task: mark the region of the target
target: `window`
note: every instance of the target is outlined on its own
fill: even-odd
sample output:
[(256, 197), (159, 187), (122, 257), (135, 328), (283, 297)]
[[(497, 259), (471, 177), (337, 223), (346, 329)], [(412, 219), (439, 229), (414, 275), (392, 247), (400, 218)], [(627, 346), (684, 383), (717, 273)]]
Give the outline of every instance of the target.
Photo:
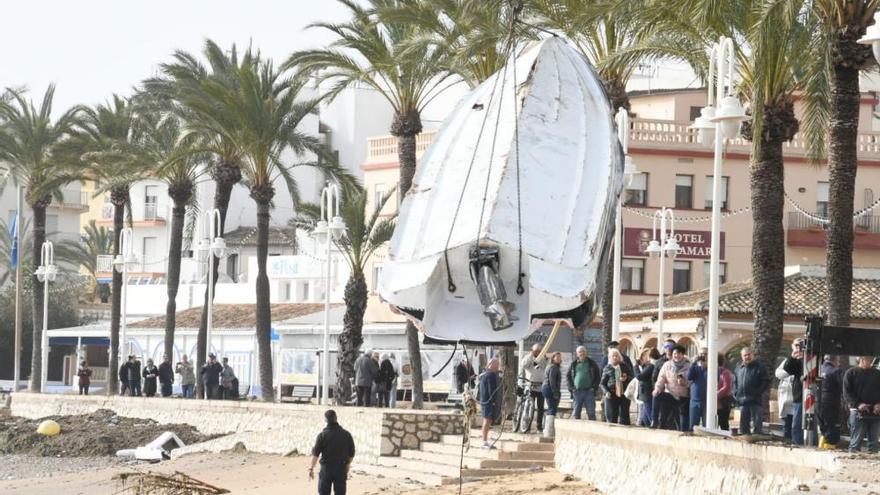
[(45, 224), (45, 233), (48, 235), (57, 234), (59, 231), (59, 220), (57, 215), (46, 215)]
[(675, 196), (675, 207), (689, 209), (693, 207), (692, 195), (693, 189), (693, 175), (676, 175)]
[[(707, 288), (709, 287), (710, 277), (711, 263), (707, 261), (703, 263), (703, 287)], [(726, 263), (720, 262), (719, 265), (719, 283), (722, 284), (726, 283), (727, 274), (726, 273)]]
[(374, 194), (374, 210), (379, 208), (385, 198), (386, 192), (384, 184), (376, 184)]
[[(729, 201), (729, 177), (725, 176), (722, 176), (721, 185), (721, 191), (720, 196), (721, 200), (720, 207), (722, 209), (729, 209), (728, 199)], [(714, 184), (713, 176), (706, 176), (705, 186), (706, 184), (705, 203), (705, 209), (712, 209), (712, 200)]]
[(144, 271), (147, 271), (147, 265), (151, 263), (155, 259), (159, 258), (157, 250), (158, 248), (158, 239), (155, 237), (144, 237), (143, 240), (142, 262)]
[(703, 107), (697, 106), (691, 106), (689, 110), (689, 120), (692, 122), (696, 120), (696, 118), (700, 116)]
[(637, 173), (632, 176), (632, 179), (630, 184), (626, 191), (625, 203), (628, 205), (639, 205), (643, 206), (647, 205), (648, 181), (648, 173)]
[(828, 217), (829, 182), (817, 182), (817, 189), (816, 212), (817, 216)]
[(673, 268), (673, 293), (677, 294), (678, 293), (687, 292), (691, 290), (691, 262), (687, 261), (675, 261)]
[(639, 259), (623, 259), (621, 271), (621, 290), (633, 292), (644, 292), (644, 274), (645, 260)]
[(383, 267), (382, 264), (377, 263), (373, 265), (372, 280), (372, 292), (378, 292), (378, 287)]
[(147, 185), (145, 188), (144, 213), (144, 220), (154, 220), (157, 218), (158, 208), (158, 186), (154, 185)]
[(236, 283), (238, 282), (238, 253), (232, 253), (227, 256), (226, 263), (226, 272), (233, 282)]

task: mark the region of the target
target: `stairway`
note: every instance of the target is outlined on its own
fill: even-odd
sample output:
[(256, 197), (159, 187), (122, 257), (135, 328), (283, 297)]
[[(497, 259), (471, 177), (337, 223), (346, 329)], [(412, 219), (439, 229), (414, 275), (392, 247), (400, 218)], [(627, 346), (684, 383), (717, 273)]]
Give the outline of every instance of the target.
[[(473, 481), (488, 477), (552, 468), (554, 464), (554, 446), (551, 439), (544, 439), (537, 435), (509, 433), (504, 433), (493, 449), (479, 448), (482, 442), (480, 430), (471, 430), (471, 447), (462, 456), (462, 440), (460, 435), (445, 435), (440, 442), (423, 442), (420, 449), (416, 450), (403, 449), (399, 457), (384, 456), (379, 458), (376, 465), (356, 465), (355, 469), (386, 477), (411, 481), (431, 486), (459, 483), (459, 474), (464, 482)], [(490, 439), (495, 439), (496, 432)]]

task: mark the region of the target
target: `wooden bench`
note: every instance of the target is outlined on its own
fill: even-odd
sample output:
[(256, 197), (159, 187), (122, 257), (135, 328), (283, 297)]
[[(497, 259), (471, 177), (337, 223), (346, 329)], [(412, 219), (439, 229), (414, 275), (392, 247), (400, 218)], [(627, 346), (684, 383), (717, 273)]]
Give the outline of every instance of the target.
[(294, 385), (290, 396), (294, 402), (310, 402), (315, 393), (316, 387), (308, 385)]

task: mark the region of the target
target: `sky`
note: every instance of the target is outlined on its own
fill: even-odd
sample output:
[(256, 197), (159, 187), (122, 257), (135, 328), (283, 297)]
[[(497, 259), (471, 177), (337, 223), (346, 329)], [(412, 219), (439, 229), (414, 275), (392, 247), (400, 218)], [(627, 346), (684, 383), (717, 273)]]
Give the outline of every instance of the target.
[(3, 2), (2, 13), (5, 21), (0, 33), (0, 88), (26, 86), (36, 101), (41, 97), (49, 83), (57, 84), (53, 114), (76, 104), (94, 104), (107, 101), (113, 93), (130, 95), (134, 85), (156, 73), (159, 64), (170, 59), (170, 54), (177, 49), (198, 53), (208, 37), (225, 47), (252, 44), (279, 64), (294, 50), (325, 46), (334, 36), (325, 30), (304, 28), (315, 20), (337, 22), (347, 19), (346, 9), (334, 0), (152, 0), (148, 1), (100, 0), (27, 0)]

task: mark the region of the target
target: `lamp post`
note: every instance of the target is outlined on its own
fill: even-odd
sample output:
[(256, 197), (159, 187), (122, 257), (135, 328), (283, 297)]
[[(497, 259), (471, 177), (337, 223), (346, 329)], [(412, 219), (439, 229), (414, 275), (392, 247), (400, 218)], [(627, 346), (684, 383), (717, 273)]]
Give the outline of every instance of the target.
[[(733, 94), (733, 85), (735, 66), (735, 53), (732, 39), (722, 36), (711, 50), (708, 89), (708, 104), (701, 112), (701, 117), (695, 120), (693, 127), (699, 131), (701, 139), (704, 143), (714, 138), (714, 149), (711, 234), (709, 299), (708, 330), (707, 334), (708, 360), (707, 378), (706, 427), (711, 430), (717, 429), (718, 349), (718, 336), (719, 332), (718, 317), (720, 283), (719, 279), (720, 265), (721, 183), (724, 139), (734, 139), (739, 132), (742, 123), (747, 117), (739, 101)], [(714, 109), (715, 104), (719, 104), (719, 109)]]
[[(652, 238), (646, 250), (649, 255), (653, 257), (659, 256), (660, 260), (659, 292), (658, 303), (658, 322), (657, 349), (661, 348), (663, 337), (664, 309), (665, 299), (665, 259), (669, 257), (674, 258), (678, 253), (680, 249), (675, 237), (674, 222), (674, 213), (672, 209), (664, 207), (654, 213), (652, 232)], [(658, 222), (660, 227), (658, 242)]]
[(226, 253), (226, 244), (223, 238), (220, 230), (221, 222), (221, 217), (219, 209), (215, 209), (210, 212), (204, 222), (208, 229), (208, 235), (201, 240), (198, 248), (200, 253), (206, 257), (208, 276), (208, 295), (206, 321), (206, 348), (204, 358), (204, 362), (208, 362), (208, 356), (212, 351), (213, 317), (214, 283), (213, 267), (214, 258), (220, 259), (224, 257)]
[(123, 228), (120, 234), (120, 239), (121, 251), (114, 259), (113, 264), (116, 271), (122, 273), (121, 312), (120, 341), (119, 343), (121, 360), (127, 356), (127, 342), (126, 338), (127, 322), (127, 298), (128, 272), (136, 267), (138, 261), (136, 256), (132, 252), (132, 228)]
[(321, 200), (321, 217), (316, 226), (313, 233), (317, 241), (325, 243), (326, 251), (326, 273), (324, 320), (323, 351), (321, 369), (321, 390), (320, 403), (329, 406), (329, 360), (330, 306), (331, 264), (331, 243), (342, 236), (346, 227), (340, 215), (340, 196), (338, 186), (328, 183), (322, 191)]
[[(614, 264), (612, 310), (612, 340), (620, 340), (620, 323), (622, 252), (623, 227), (622, 218), (622, 206), (625, 199), (624, 191), (621, 191), (621, 195), (616, 206), (616, 216), (614, 246)], [(633, 177), (638, 171), (628, 153), (629, 129), (629, 113), (621, 107), (616, 116), (619, 140), (624, 154), (624, 188), (628, 187)]]
[(54, 261), (54, 247), (52, 241), (44, 241), (41, 247), (41, 263), (35, 273), (39, 282), (43, 282), (43, 320), (41, 342), (41, 358), (42, 362), (41, 371), (41, 384), (40, 393), (46, 393), (47, 385), (47, 365), (49, 351), (48, 327), (48, 305), (49, 293), (48, 291), (49, 283), (55, 281), (57, 276), (58, 271)]

